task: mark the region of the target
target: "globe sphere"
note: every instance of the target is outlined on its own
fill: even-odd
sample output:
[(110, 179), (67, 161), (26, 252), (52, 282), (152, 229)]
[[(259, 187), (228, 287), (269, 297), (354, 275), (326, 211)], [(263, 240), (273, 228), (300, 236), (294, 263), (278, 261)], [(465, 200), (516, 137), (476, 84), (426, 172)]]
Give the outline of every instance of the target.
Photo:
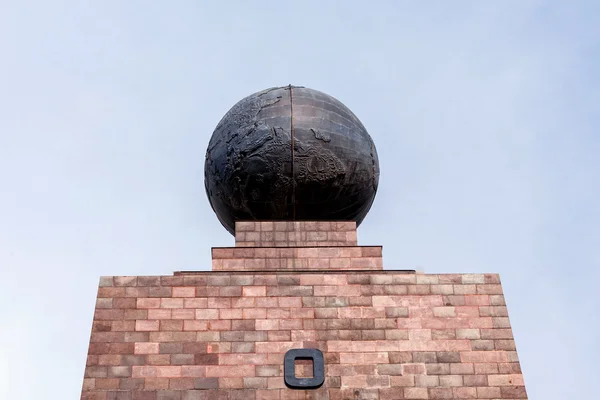
[(262, 221), (301, 220), (356, 221), (359, 226), (374, 201), (379, 179), (379, 162), (374, 142), (358, 118), (338, 100), (319, 91), (290, 85), (285, 87), (272, 88), (255, 93), (241, 100), (230, 109), (218, 124), (209, 142), (205, 163), (205, 187), (210, 204), (222, 225), (231, 233), (235, 233), (235, 221), (258, 220)]

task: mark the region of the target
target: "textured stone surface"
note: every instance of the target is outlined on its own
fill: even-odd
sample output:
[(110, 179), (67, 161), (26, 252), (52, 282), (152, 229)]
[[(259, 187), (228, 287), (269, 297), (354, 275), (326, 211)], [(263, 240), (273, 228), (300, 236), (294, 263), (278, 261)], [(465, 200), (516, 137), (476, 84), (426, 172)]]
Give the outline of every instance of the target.
[[(445, 399), (456, 398), (527, 399), (498, 275), (492, 274), (465, 274), (427, 275), (394, 271), (348, 272), (281, 272), (202, 272), (155, 277), (103, 277), (100, 283), (83, 386), (82, 399), (318, 399)], [(286, 389), (283, 379), (283, 356), (288, 349), (319, 348), (325, 355), (326, 383), (319, 389), (307, 391)]]
[(358, 118), (338, 100), (318, 91), (301, 87), (288, 86), (268, 89), (242, 99), (226, 114), (216, 127), (208, 146), (205, 165), (205, 186), (209, 201), (219, 220), (229, 232), (234, 233), (234, 222), (240, 220), (323, 220), (356, 221), (359, 225), (371, 207), (378, 186), (379, 168), (377, 153), (373, 141)]

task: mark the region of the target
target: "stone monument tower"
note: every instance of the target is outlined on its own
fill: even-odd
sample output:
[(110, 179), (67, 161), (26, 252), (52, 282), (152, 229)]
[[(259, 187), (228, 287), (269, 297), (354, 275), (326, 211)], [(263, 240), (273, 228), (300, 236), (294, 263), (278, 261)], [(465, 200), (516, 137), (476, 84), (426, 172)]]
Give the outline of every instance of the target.
[(378, 187), (379, 166), (375, 144), (358, 118), (339, 101), (321, 92), (301, 87), (288, 86), (255, 93), (236, 104), (218, 124), (208, 146), (205, 169), (205, 187), (211, 205), (222, 225), (235, 236), (235, 247), (212, 248), (212, 271), (181, 271), (169, 276), (104, 276), (100, 280), (81, 400), (316, 399), (344, 400), (381, 399), (527, 399), (526, 393), (498, 274), (428, 274), (383, 268), (382, 246), (358, 246), (357, 228), (371, 207)]

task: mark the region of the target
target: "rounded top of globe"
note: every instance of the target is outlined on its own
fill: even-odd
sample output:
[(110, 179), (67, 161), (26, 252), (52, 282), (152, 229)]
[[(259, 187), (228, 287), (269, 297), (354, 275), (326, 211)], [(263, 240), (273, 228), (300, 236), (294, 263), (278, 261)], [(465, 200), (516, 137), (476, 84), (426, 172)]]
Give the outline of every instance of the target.
[(356, 221), (359, 226), (374, 201), (379, 179), (379, 163), (374, 143), (365, 128), (356, 116), (338, 100), (319, 91), (290, 85), (261, 91), (242, 99), (229, 110), (216, 127), (209, 143), (205, 164), (205, 187), (209, 201), (219, 220), (230, 233), (235, 234), (235, 221), (260, 220)]

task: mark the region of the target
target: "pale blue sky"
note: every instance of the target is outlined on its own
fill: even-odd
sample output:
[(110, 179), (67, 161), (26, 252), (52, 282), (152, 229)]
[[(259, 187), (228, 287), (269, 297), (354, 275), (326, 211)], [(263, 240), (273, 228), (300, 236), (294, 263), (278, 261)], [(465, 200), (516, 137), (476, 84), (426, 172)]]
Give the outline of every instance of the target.
[(320, 90), (341, 100), (362, 120), (377, 145), (382, 173), (375, 205), (359, 230), (360, 244), (383, 244), (386, 269), (418, 268), (430, 272), (500, 272), (530, 399), (558, 400), (594, 397), (599, 346), (600, 188), (600, 83), (600, 2), (592, 1), (317, 1), (210, 1), (6, 1), (0, 4), (0, 399), (77, 398), (80, 392), (99, 275), (167, 275), (178, 269), (210, 269), (210, 246), (231, 246), (234, 240), (220, 225), (207, 202), (203, 184), (204, 155), (211, 132), (225, 112), (242, 97), (270, 86), (297, 84)]

